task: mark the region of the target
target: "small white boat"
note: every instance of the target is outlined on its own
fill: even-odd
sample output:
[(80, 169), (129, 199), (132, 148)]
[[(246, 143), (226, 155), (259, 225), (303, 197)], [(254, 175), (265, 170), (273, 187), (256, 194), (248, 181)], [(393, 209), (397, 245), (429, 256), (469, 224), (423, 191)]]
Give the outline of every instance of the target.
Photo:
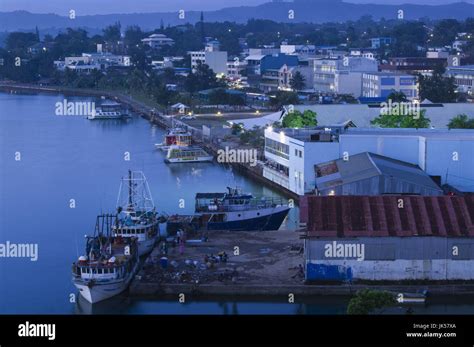
[(167, 163), (180, 163), (203, 162), (210, 162), (213, 160), (213, 156), (209, 154), (203, 149), (199, 147), (193, 147), (187, 146), (183, 147), (174, 145), (169, 147), (165, 161)]
[(92, 114), (88, 115), (86, 119), (93, 120), (101, 120), (120, 119), (128, 117), (128, 115), (122, 108), (121, 104), (113, 101), (106, 101), (101, 103), (99, 107), (93, 109)]
[(113, 225), (112, 229), (114, 236), (120, 236), (124, 238), (137, 238), (139, 256), (142, 256), (152, 251), (159, 235), (159, 221), (158, 217), (146, 178), (141, 171), (129, 171), (128, 178), (122, 178), (117, 201), (117, 223)]
[(130, 238), (115, 237), (111, 236), (111, 226), (117, 222), (115, 216), (111, 215), (101, 215), (97, 217), (96, 231), (93, 237), (87, 237), (86, 251), (86, 255), (80, 256), (78, 260), (72, 266), (73, 282), (82, 297), (92, 304), (99, 302), (119, 294), (127, 289), (130, 282), (139, 269), (139, 261), (137, 241), (136, 237)]

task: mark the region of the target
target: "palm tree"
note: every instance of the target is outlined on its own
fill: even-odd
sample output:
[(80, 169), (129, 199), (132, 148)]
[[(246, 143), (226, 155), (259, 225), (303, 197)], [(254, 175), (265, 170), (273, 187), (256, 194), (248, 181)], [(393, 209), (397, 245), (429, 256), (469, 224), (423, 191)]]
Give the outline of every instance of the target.
[(407, 98), (405, 94), (403, 92), (399, 91), (394, 91), (390, 93), (387, 98), (388, 100), (392, 100), (392, 102), (407, 102)]
[(448, 128), (451, 129), (474, 129), (474, 118), (470, 118), (465, 114), (458, 114), (458, 115), (451, 119), (449, 123), (448, 124)]

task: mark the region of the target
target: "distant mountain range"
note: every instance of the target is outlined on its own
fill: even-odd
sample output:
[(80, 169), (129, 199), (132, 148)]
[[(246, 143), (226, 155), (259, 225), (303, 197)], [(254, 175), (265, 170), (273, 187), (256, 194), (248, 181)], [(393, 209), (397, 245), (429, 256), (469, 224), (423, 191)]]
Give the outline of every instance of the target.
[[(403, 10), (404, 19), (418, 19), (424, 17), (435, 19), (453, 18), (460, 20), (474, 15), (474, 4), (460, 2), (443, 5), (423, 5), (407, 4), (399, 5), (359, 4), (347, 3), (340, 0), (295, 0), (291, 2), (275, 1), (256, 6), (227, 7), (220, 10), (204, 12), (204, 18), (206, 22), (221, 22), (225, 21), (244, 22), (251, 18), (266, 19), (282, 22), (311, 22), (315, 23), (330, 22), (340, 22), (350, 20), (356, 20), (365, 15), (370, 15), (375, 19), (396, 19), (399, 10)], [(177, 12), (94, 15), (83, 16), (77, 15), (76, 19), (69, 19), (66, 13), (63, 17), (55, 14), (35, 14), (25, 11), (16, 11), (12, 12), (0, 12), (0, 31), (29, 30), (37, 26), (41, 29), (59, 29), (69, 27), (82, 27), (96, 29), (100, 29), (119, 20), (123, 27), (131, 25), (138, 25), (144, 29), (154, 29), (160, 26), (161, 19), (167, 25), (175, 25), (199, 22), (200, 12), (196, 11), (185, 12), (185, 19), (180, 19)], [(289, 15), (291, 10), (294, 14), (294, 19)]]

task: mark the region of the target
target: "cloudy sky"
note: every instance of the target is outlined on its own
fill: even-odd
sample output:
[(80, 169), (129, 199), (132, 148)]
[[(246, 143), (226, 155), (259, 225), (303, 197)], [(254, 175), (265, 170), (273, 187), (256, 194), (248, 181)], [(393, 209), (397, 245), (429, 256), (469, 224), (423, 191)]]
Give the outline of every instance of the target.
[[(176, 11), (180, 9), (193, 10), (213, 10), (225, 7), (244, 5), (254, 5), (271, 1), (269, 0), (0, 0), (0, 11), (26, 10), (35, 13), (53, 13), (64, 15), (71, 9), (74, 9), (78, 15), (120, 13), (161, 12), (172, 11)], [(406, 3), (429, 4), (440, 4), (457, 2), (461, 1), (474, 3), (474, 0), (345, 0), (346, 2), (363, 3), (372, 3), (393, 4)]]

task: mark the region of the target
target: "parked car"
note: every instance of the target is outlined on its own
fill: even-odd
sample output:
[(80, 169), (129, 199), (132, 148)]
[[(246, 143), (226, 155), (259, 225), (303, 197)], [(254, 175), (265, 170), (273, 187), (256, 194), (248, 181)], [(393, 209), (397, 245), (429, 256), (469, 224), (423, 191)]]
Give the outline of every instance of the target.
[(179, 119), (184, 120), (193, 120), (197, 118), (193, 115), (186, 115), (184, 116), (183, 116)]

